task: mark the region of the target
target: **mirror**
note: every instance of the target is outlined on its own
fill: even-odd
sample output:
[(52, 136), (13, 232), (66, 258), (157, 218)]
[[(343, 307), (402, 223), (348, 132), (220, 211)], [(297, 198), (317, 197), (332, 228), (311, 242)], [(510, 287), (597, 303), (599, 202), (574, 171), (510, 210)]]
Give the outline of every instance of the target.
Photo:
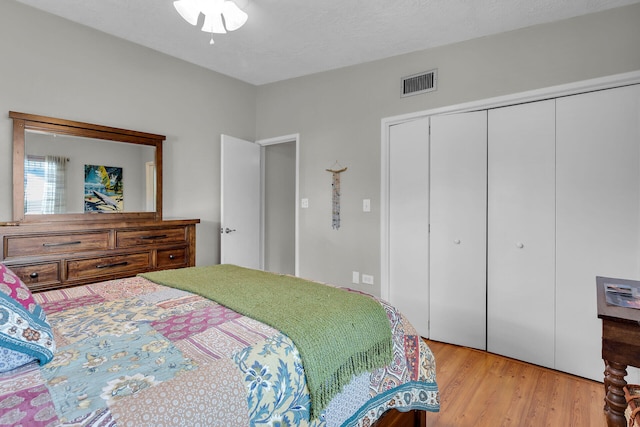
[(25, 222), (38, 222), (58, 220), (114, 220), (113, 214), (120, 219), (162, 219), (162, 144), (165, 136), (10, 111), (9, 115), (13, 120), (13, 139), (14, 149), (13, 168), (14, 194), (13, 203), (14, 221)]

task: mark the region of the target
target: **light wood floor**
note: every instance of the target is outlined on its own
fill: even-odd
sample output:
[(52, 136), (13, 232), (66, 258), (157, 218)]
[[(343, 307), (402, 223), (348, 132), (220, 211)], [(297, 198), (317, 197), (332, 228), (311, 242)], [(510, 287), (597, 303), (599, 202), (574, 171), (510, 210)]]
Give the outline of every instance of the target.
[(604, 427), (606, 423), (603, 413), (604, 387), (602, 383), (543, 368), (485, 352), (433, 341), (425, 340), (435, 355), (437, 380), (441, 401), (441, 412), (427, 414), (427, 427), (461, 427), (465, 426), (482, 427), (519, 427), (523, 426), (540, 427)]

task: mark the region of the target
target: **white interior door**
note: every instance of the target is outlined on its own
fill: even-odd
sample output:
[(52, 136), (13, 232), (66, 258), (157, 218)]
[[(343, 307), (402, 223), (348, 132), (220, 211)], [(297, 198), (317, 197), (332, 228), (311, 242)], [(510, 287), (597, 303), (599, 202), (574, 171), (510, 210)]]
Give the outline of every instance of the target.
[(261, 217), (261, 147), (255, 143), (228, 136), (222, 135), (221, 142), (221, 263), (233, 264), (245, 267), (261, 269), (261, 235), (260, 231)]
[[(594, 277), (599, 276), (639, 280), (640, 276), (640, 85), (631, 86), (559, 98), (557, 104), (557, 284), (556, 368), (602, 382), (601, 336), (603, 323), (596, 316), (597, 309)], [(638, 382), (637, 372), (629, 381)]]
[(431, 117), (431, 143), (430, 226), (430, 277), (429, 281), (430, 297), (430, 339), (486, 350), (486, 247), (487, 147), (487, 111), (481, 111)]
[(417, 120), (390, 126), (389, 146), (389, 302), (398, 308), (416, 328), (420, 335), (428, 337), (429, 304), (428, 287), (429, 237), (428, 233), (429, 215), (429, 117)]
[(488, 223), (487, 350), (493, 352), (547, 367), (554, 368), (555, 288), (555, 99), (490, 110), (488, 118)]

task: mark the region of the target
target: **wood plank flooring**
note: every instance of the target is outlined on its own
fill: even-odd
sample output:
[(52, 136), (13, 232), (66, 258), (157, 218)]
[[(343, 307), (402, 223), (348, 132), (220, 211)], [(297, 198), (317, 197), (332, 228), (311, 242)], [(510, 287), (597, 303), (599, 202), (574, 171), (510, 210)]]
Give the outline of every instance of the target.
[(435, 355), (437, 381), (439, 386), (441, 402), (441, 412), (427, 414), (427, 427), (457, 427), (461, 426), (486, 427), (602, 427), (607, 424), (603, 414), (604, 396), (604, 387), (602, 383), (574, 376), (481, 351), (433, 341), (425, 340)]

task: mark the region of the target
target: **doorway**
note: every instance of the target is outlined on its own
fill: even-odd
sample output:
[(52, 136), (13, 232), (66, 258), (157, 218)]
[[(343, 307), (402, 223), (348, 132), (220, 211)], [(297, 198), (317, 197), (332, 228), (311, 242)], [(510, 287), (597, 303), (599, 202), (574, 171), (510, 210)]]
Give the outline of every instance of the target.
[(298, 199), (299, 155), (299, 135), (295, 134), (256, 141), (247, 141), (225, 135), (221, 136), (221, 233), (220, 262), (233, 264), (285, 274), (299, 275)]
[(295, 192), (295, 142), (291, 141), (264, 147), (263, 161), (264, 165), (264, 270), (284, 274), (295, 275), (295, 207), (296, 203)]
[(279, 137), (256, 141), (262, 148), (262, 216), (262, 264), (263, 270), (283, 274), (299, 275), (298, 203), (299, 157), (299, 134)]

